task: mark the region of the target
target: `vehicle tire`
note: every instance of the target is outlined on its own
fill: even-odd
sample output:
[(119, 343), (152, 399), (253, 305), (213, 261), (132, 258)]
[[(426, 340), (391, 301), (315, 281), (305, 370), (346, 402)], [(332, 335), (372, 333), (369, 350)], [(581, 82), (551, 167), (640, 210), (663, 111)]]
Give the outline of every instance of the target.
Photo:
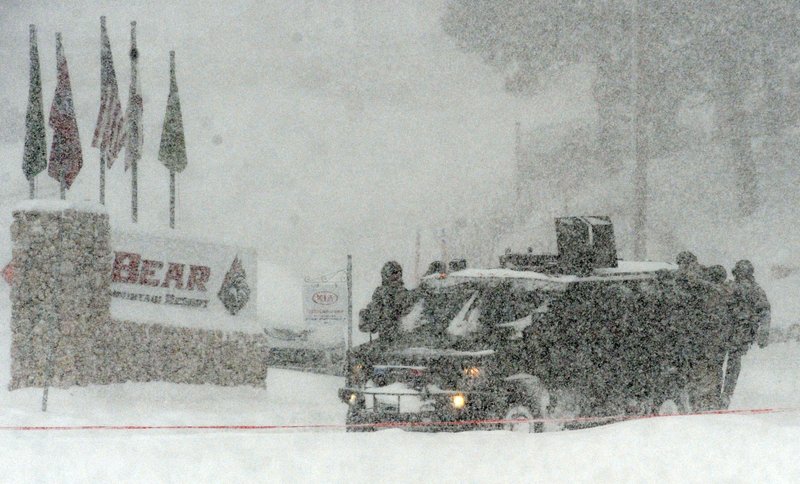
[(544, 426), (543, 422), (533, 422), (532, 420), (538, 418), (538, 412), (535, 413), (526, 405), (511, 404), (505, 413), (503, 421), (516, 420), (528, 420), (519, 422), (503, 422), (503, 429), (516, 432), (531, 433), (539, 433), (544, 431)]
[(359, 416), (358, 411), (351, 406), (348, 409), (346, 419), (346, 432), (372, 432), (376, 430), (374, 426), (362, 425), (366, 423)]
[(694, 409), (690, 393), (684, 390), (673, 398), (668, 398), (662, 402), (662, 403), (658, 408), (656, 413), (661, 416), (670, 415), (684, 415), (693, 413)]

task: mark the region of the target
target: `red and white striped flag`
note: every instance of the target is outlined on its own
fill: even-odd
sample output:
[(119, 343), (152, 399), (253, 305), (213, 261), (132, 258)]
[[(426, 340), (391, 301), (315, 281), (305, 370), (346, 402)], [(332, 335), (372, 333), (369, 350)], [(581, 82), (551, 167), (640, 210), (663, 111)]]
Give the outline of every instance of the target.
[(93, 139), (92, 147), (100, 148), (109, 169), (124, 145), (125, 141), (124, 118), (118, 91), (118, 87), (113, 64), (112, 54), (106, 28), (105, 17), (101, 17), (101, 103)]

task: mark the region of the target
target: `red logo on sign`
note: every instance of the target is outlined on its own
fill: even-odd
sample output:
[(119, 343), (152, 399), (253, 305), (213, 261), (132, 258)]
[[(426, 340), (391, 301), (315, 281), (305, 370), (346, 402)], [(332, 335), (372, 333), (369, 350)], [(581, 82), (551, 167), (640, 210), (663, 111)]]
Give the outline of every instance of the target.
[(338, 295), (332, 292), (328, 291), (321, 291), (313, 294), (312, 297), (312, 301), (315, 303), (325, 305), (330, 305), (336, 303), (338, 299)]
[(2, 270), (2, 276), (9, 286), (10, 285), (12, 284), (14, 276), (14, 267), (12, 262), (9, 262)]

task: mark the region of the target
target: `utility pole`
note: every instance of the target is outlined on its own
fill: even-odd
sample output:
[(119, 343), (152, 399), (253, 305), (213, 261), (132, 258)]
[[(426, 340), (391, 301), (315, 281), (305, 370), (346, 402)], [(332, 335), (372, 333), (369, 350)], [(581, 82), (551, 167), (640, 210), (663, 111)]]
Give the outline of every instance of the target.
[(353, 315), (352, 292), (352, 255), (348, 254), (347, 257), (347, 282), (348, 304), (347, 316), (348, 320), (347, 339), (347, 355), (349, 355), (352, 348), (353, 324)]
[(416, 233), (415, 248), (414, 271), (414, 280), (416, 285), (419, 285), (421, 277), (420, 276), (420, 261), (421, 239), (421, 234), (419, 228)]
[(634, 218), (633, 222), (634, 236), (634, 259), (643, 261), (647, 256), (647, 246), (646, 231), (647, 221), (646, 217), (647, 209), (647, 178), (648, 150), (644, 149), (648, 146), (645, 129), (642, 118), (644, 109), (641, 78), (641, 61), (642, 63), (640, 12), (639, 0), (634, 0), (632, 10), (633, 40), (632, 57), (632, 76), (633, 110), (632, 116), (633, 140), (633, 146), (635, 157), (634, 180)]

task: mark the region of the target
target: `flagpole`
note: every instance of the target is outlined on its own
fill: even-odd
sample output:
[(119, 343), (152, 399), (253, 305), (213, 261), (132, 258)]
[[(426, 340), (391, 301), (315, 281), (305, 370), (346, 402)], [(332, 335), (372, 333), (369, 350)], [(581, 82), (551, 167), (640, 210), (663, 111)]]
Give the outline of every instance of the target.
[(418, 228), (416, 233), (415, 248), (414, 276), (415, 285), (419, 285), (420, 281), (420, 260), (421, 238), (421, 234)]
[[(170, 167), (170, 228), (174, 229), (175, 223), (175, 169)], [(175, 78), (175, 51), (170, 51), (170, 70), (171, 84)]]
[(138, 220), (138, 207), (137, 200), (138, 196), (137, 169), (137, 161), (134, 159), (131, 164), (132, 176), (132, 220), (135, 224)]
[(183, 171), (187, 164), (187, 160), (179, 97), (176, 78), (175, 57), (175, 51), (170, 51), (170, 89), (162, 132), (159, 153), (159, 159), (170, 172), (170, 228), (175, 229), (176, 174)]
[(347, 315), (348, 319), (347, 344), (347, 354), (349, 354), (352, 348), (353, 324), (352, 287), (352, 255), (348, 254), (347, 257), (347, 280), (348, 302), (348, 311)]
[(105, 151), (101, 147), (100, 166), (100, 203), (104, 205), (105, 203), (105, 173), (106, 155)]
[[(138, 163), (137, 156), (131, 156), (131, 172), (132, 178), (131, 182), (132, 198), (131, 197), (132, 220), (135, 224), (138, 220)], [(137, 82), (136, 61), (138, 56), (138, 52), (136, 46), (136, 21), (131, 21), (131, 48), (130, 52), (132, 77), (131, 82), (131, 93), (135, 86), (133, 85)], [(134, 101), (129, 99), (129, 103)]]
[(174, 170), (170, 170), (170, 228), (175, 229), (175, 189), (176, 179)]
[(60, 199), (65, 200), (65, 194), (83, 164), (78, 128), (73, 103), (66, 58), (63, 51), (62, 35), (59, 31), (56, 35), (56, 50), (58, 82), (52, 104), (48, 123), (53, 130), (52, 144), (48, 169), (48, 174), (59, 182), (60, 188)]
[[(59, 160), (59, 173), (60, 195), (60, 199), (65, 200), (66, 185), (65, 174), (65, 168), (63, 160)], [(62, 47), (62, 36), (60, 32), (56, 32), (56, 42), (57, 52), (61, 51)]]
[[(105, 172), (106, 156), (106, 152), (101, 143), (100, 148), (101, 155), (100, 158), (100, 177), (99, 198), (100, 204), (105, 205)], [(100, 17), (101, 23), (101, 32), (105, 32), (106, 26), (106, 19), (105, 15)], [(101, 57), (101, 71), (106, 68), (103, 64), (103, 60)], [(105, 90), (105, 85), (101, 86), (101, 91)], [(102, 111), (102, 105), (101, 108)]]
[(28, 102), (26, 117), (26, 130), (22, 168), (29, 183), (30, 198), (34, 199), (36, 195), (36, 186), (35, 179), (37, 175), (47, 167), (47, 152), (42, 100), (41, 78), (39, 56), (36, 33), (36, 28), (35, 24), (29, 24), (30, 59), (30, 78)]
[[(29, 27), (30, 42), (31, 48), (31, 61), (33, 64), (33, 49), (36, 44), (36, 28), (34, 24), (30, 24)], [(34, 177), (29, 177), (29, 185), (30, 199), (35, 199), (35, 190)], [(36, 51), (37, 63), (38, 61), (38, 47)]]
[(119, 97), (117, 81), (113, 65), (113, 57), (106, 26), (106, 16), (100, 16), (101, 30), (100, 68), (101, 89), (100, 106), (92, 146), (100, 149), (100, 179), (99, 196), (101, 204), (105, 205), (106, 181), (106, 170), (110, 168), (120, 151), (124, 143), (124, 118)]

